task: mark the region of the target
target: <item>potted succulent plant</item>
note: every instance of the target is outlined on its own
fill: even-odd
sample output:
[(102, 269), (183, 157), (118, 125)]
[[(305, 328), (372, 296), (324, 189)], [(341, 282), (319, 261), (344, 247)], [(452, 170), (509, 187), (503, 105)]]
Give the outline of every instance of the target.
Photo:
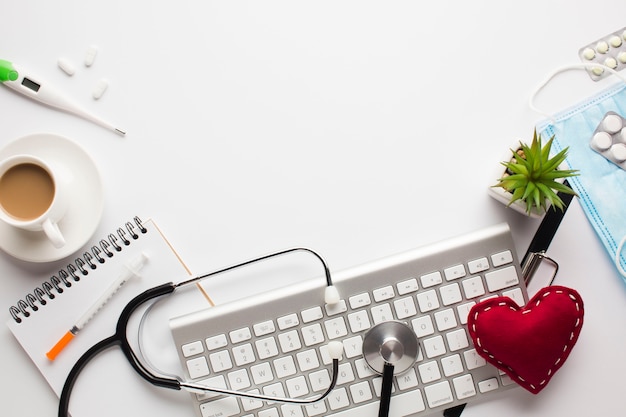
[(566, 178), (577, 175), (577, 170), (566, 169), (562, 166), (567, 155), (568, 148), (564, 149), (552, 157), (549, 157), (554, 136), (550, 138), (546, 144), (542, 146), (541, 136), (535, 131), (530, 146), (521, 142), (517, 148), (511, 149), (512, 155), (508, 160), (501, 162), (505, 169), (498, 180), (498, 183), (490, 187), (490, 195), (500, 201), (520, 212), (535, 218), (542, 217), (551, 206), (563, 210), (565, 204), (557, 194), (559, 192), (576, 195), (570, 187), (563, 183)]

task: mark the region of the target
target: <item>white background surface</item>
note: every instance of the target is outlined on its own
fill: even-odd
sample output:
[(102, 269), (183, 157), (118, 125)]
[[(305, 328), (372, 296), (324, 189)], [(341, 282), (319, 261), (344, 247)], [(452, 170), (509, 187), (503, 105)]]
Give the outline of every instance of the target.
[[(626, 3), (617, 0), (580, 3), (561, 1), (376, 2), (360, 1), (105, 2), (45, 1), (10, 2), (2, 6), (1, 58), (31, 68), (91, 110), (129, 132), (125, 139), (75, 117), (39, 105), (4, 88), (0, 89), (0, 145), (34, 132), (51, 132), (72, 138), (94, 157), (102, 174), (105, 193), (105, 214), (95, 237), (104, 235), (136, 215), (155, 218), (193, 271), (199, 273), (292, 245), (310, 246), (323, 254), (334, 271), (502, 221), (510, 223), (521, 256), (539, 223), (508, 210), (487, 196), (486, 188), (495, 182), (499, 162), (514, 141), (530, 138), (540, 116), (528, 109), (527, 100), (534, 88), (559, 66), (578, 63), (578, 48), (626, 25)], [(579, 342), (568, 361), (542, 393), (535, 397), (520, 389), (487, 404), (467, 407), (464, 416), (538, 415), (563, 416), (616, 415), (621, 413), (626, 335), (626, 289), (576, 202), (569, 212), (549, 253), (562, 264), (558, 283), (578, 289), (586, 303), (586, 320)], [(57, 400), (6, 327), (0, 331), (2, 342), (0, 395), (2, 415), (56, 416)], [(70, 259), (46, 265), (27, 264), (0, 253), (0, 305), (8, 318), (8, 307)], [(592, 83), (584, 72), (566, 73), (539, 96), (538, 104), (549, 111), (559, 110), (615, 81)], [(100, 102), (91, 99), (91, 89), (100, 78), (107, 78), (111, 85)], [(108, 386), (94, 385), (110, 407), (122, 416), (126, 407), (111, 399)], [(59, 56), (74, 62), (78, 71), (71, 79), (55, 66)], [(89, 44), (100, 48), (94, 66), (86, 69), (81, 62)], [(94, 403), (94, 417), (104, 408)]]

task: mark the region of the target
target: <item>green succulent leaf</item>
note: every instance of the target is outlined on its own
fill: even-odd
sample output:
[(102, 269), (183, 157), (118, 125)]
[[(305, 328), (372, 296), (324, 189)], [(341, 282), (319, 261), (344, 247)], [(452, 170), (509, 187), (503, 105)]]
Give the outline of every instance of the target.
[(512, 155), (511, 160), (501, 162), (509, 174), (498, 179), (494, 187), (501, 187), (511, 193), (511, 199), (509, 205), (519, 200), (524, 201), (528, 214), (535, 208), (545, 211), (550, 205), (562, 210), (565, 205), (557, 193), (576, 194), (570, 187), (563, 184), (559, 180), (578, 175), (578, 170), (559, 170), (558, 167), (566, 160), (568, 148), (563, 149), (551, 157), (552, 146), (555, 137), (553, 135), (543, 146), (541, 137), (535, 130), (530, 146), (521, 142), (518, 149), (511, 149)]

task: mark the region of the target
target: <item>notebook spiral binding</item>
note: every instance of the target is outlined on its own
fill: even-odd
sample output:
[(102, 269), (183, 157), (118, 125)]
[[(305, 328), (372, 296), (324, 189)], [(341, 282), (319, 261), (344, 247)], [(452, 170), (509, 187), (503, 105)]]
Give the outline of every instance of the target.
[(53, 300), (67, 289), (88, 275), (90, 270), (96, 270), (99, 264), (104, 264), (108, 258), (112, 258), (116, 252), (121, 252), (123, 248), (130, 245), (132, 240), (136, 240), (147, 231), (139, 217), (135, 216), (132, 221), (126, 222), (124, 226), (111, 233), (77, 258), (64, 269), (59, 270), (57, 275), (52, 276), (40, 286), (35, 288), (32, 293), (27, 294), (24, 298), (19, 300), (15, 305), (10, 307), (9, 311), (13, 319), (18, 323), (22, 322), (23, 318), (27, 318), (34, 312), (38, 311), (41, 306), (45, 306), (49, 300)]

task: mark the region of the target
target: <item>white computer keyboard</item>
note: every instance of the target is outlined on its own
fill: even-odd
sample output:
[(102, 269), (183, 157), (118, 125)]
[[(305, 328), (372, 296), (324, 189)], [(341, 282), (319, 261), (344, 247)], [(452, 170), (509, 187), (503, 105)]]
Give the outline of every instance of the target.
[(191, 394), (196, 415), (201, 417), (250, 416), (267, 417), (286, 416), (325, 416), (362, 417), (377, 416), (382, 377), (369, 368), (362, 353), (363, 337), (371, 327), (380, 322), (395, 320), (406, 323), (418, 336), (420, 352), (415, 365), (402, 374), (394, 377), (390, 416), (421, 416), (485, 397), (517, 385), (477, 354), (466, 330), (467, 315), (473, 305), (483, 299), (498, 295), (509, 296), (522, 306), (527, 302), (527, 295), (510, 232), (505, 223), (377, 261), (333, 275), (333, 281), (343, 299), (334, 306), (323, 305), (323, 279), (314, 280), (173, 319), (170, 324), (181, 362), (189, 380), (215, 387), (282, 397), (308, 398), (317, 396), (329, 386), (331, 371), (327, 343), (334, 340), (341, 341), (344, 347), (336, 389), (325, 399), (310, 405), (293, 405), (209, 394)]

